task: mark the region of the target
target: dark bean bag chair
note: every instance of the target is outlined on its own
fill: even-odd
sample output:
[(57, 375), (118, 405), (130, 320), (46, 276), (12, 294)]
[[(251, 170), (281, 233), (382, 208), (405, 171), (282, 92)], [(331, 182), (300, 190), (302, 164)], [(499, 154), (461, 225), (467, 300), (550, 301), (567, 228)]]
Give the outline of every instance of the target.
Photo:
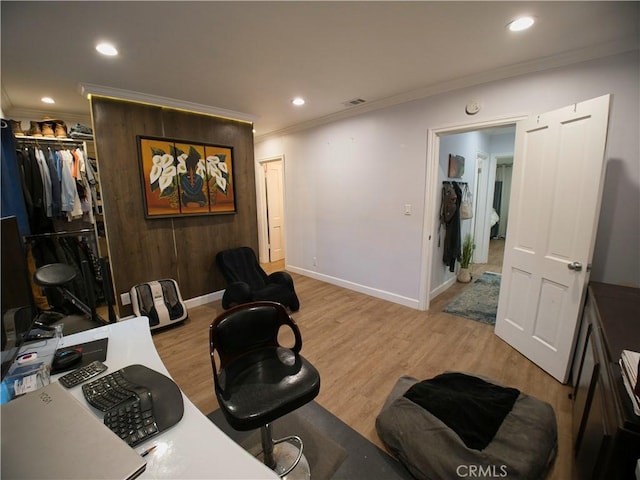
[(544, 479), (557, 454), (557, 427), (555, 413), (549, 404), (518, 391), (476, 376), (450, 372), (422, 382), (410, 377), (402, 377), (397, 381), (376, 420), (377, 433), (388, 450), (418, 479), (438, 480), (465, 477), (540, 480)]

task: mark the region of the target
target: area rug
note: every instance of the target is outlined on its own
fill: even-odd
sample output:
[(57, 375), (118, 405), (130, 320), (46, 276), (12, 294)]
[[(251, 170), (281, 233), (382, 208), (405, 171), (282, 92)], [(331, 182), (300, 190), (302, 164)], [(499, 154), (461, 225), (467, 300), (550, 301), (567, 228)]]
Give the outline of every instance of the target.
[(498, 301), (501, 279), (501, 275), (497, 273), (485, 272), (477, 279), (469, 285), (449, 304), (442, 311), (469, 319), (492, 325), (495, 324), (498, 305)]
[[(310, 465), (311, 477), (315, 480), (370, 478), (399, 479), (413, 479), (406, 469), (393, 458), (315, 402), (310, 402), (297, 410), (273, 422), (272, 425), (274, 438), (279, 438), (289, 435), (299, 435), (304, 443), (304, 453)], [(255, 456), (260, 449), (260, 431), (239, 432), (234, 430), (227, 422), (219, 409), (207, 415), (209, 419), (231, 438)]]

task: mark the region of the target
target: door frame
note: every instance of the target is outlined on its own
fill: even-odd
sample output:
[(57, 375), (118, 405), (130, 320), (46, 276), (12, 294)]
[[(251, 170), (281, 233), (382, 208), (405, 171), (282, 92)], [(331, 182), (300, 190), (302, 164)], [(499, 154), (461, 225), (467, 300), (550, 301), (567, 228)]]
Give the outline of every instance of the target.
[[(494, 192), (490, 189), (491, 183), (492, 161), (489, 153), (477, 151), (476, 156), (476, 173), (474, 181), (473, 199), (475, 203), (474, 220), (472, 232), (474, 241), (474, 263), (486, 263), (489, 249), (489, 237), (484, 235), (487, 230), (487, 224), (489, 221), (489, 214), (488, 205), (492, 204)], [(485, 163), (485, 171), (481, 174), (478, 173), (478, 164), (481, 160)], [(481, 252), (480, 257), (478, 261), (478, 253)]]
[(438, 183), (439, 160), (440, 154), (440, 136), (462, 133), (515, 124), (530, 117), (529, 114), (497, 118), (480, 122), (457, 124), (436, 128), (427, 129), (427, 150), (425, 188), (425, 204), (423, 224), (422, 253), (420, 279), (420, 289), (418, 310), (428, 310), (431, 299), (431, 271), (434, 265), (433, 242), (437, 238), (439, 225), (440, 193), (440, 187)]
[[(266, 195), (265, 176), (263, 167), (267, 162), (282, 161), (282, 173), (283, 177), (282, 181), (283, 197), (282, 201), (283, 207), (283, 220), (286, 226), (286, 192), (285, 194), (286, 184), (285, 180), (286, 175), (285, 169), (286, 167), (284, 154), (274, 156), (255, 160), (255, 167), (256, 197), (258, 238), (258, 252), (259, 262), (264, 263), (268, 263), (270, 258), (269, 253), (268, 230)], [(283, 240), (286, 254), (286, 231)]]

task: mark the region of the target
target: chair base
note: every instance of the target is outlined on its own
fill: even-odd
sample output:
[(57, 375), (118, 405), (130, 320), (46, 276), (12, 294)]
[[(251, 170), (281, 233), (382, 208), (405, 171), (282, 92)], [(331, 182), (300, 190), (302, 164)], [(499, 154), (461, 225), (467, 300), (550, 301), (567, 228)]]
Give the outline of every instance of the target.
[[(306, 458), (303, 454), (303, 443), (301, 438), (297, 436), (288, 436), (277, 440), (272, 437), (272, 424), (266, 424), (261, 427), (261, 436), (262, 450), (258, 457), (264, 464), (270, 468), (282, 478), (287, 480), (310, 479), (310, 470), (308, 462)], [(298, 444), (297, 448), (289, 441), (294, 441)]]
[[(284, 480), (309, 480), (311, 477), (309, 464), (306, 458), (303, 454), (295, 467), (289, 472), (284, 475), (282, 475), (296, 460), (299, 454), (299, 448), (286, 441), (274, 445), (273, 450), (273, 455), (276, 461), (276, 466), (271, 469)], [(257, 458), (264, 463), (264, 455), (261, 453)]]

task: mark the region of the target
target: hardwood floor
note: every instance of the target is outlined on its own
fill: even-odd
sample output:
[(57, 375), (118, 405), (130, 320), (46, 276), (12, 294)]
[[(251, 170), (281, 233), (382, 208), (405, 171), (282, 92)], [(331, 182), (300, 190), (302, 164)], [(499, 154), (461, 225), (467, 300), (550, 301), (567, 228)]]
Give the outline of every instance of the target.
[[(418, 311), (292, 273), (302, 308), (292, 315), (299, 326), (303, 340), (302, 354), (320, 370), (322, 385), (317, 402), (379, 447), (383, 448), (375, 430), (375, 418), (397, 379), (404, 374), (423, 380), (448, 370), (462, 371), (487, 376), (550, 403), (556, 412), (559, 436), (559, 452), (548, 479), (561, 480), (571, 478), (572, 456), (570, 388), (559, 383), (495, 335), (491, 326), (444, 313), (441, 309), (466, 286), (458, 283), (433, 300), (429, 312)], [(208, 352), (208, 325), (223, 309), (219, 301), (191, 309), (185, 325), (153, 334), (156, 348), (174, 379), (196, 406), (205, 414), (217, 409)], [(473, 266), (474, 275), (502, 268), (497, 263)], [(273, 267), (283, 268), (284, 262)], [(533, 444), (522, 448), (536, 448)], [(291, 340), (285, 335), (283, 341)]]

